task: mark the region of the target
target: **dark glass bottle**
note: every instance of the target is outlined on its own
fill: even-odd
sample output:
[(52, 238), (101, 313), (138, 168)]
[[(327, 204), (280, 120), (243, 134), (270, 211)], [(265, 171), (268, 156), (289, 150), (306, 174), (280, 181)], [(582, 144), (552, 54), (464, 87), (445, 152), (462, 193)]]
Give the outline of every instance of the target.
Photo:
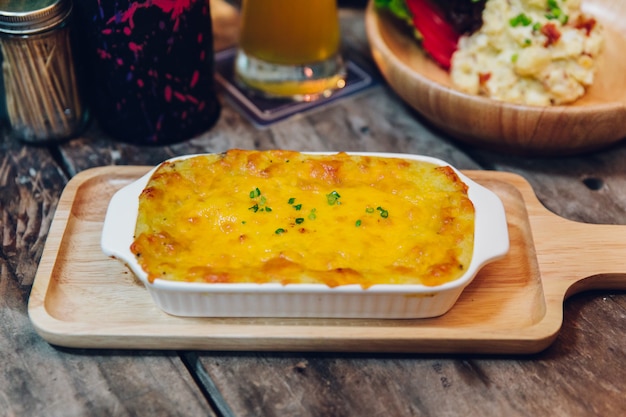
[(119, 140), (142, 145), (165, 145), (189, 139), (210, 129), (219, 117), (220, 105), (215, 88), (212, 25), (209, 4), (207, 0), (133, 1), (124, 0), (110, 1), (82, 0), (76, 4), (85, 36), (82, 50), (89, 63), (88, 77), (91, 91), (93, 113), (104, 131)]

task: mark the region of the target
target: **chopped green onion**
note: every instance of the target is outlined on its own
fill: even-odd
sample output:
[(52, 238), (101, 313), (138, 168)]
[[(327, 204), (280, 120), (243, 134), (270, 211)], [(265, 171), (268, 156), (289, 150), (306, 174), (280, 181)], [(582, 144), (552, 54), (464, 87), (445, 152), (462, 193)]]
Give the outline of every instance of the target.
[(331, 205), (335, 205), (335, 204), (339, 205), (340, 204), (339, 200), (341, 196), (335, 191), (332, 191), (332, 192), (326, 195), (328, 204)]
[(258, 187), (249, 192), (250, 199), (251, 198), (255, 198), (260, 196), (261, 194), (261, 193)]
[(293, 205), (295, 201), (295, 197), (294, 199), (293, 197), (288, 200), (288, 204)]
[(295, 220), (296, 224), (300, 224), (304, 222), (304, 218), (296, 218)]
[(549, 12), (544, 16), (550, 20), (559, 20), (564, 26), (568, 22), (569, 18), (567, 15), (563, 14), (563, 11), (556, 0), (547, 0), (547, 4)]
[(532, 23), (532, 19), (531, 19), (526, 15), (523, 13), (521, 13), (516, 16), (515, 17), (510, 19), (509, 22), (510, 26), (515, 27), (522, 25), (520, 26), (528, 26)]
[(383, 218), (387, 218), (389, 214), (388, 211), (379, 206), (377, 209), (380, 213), (380, 216)]
[(355, 222), (355, 226), (357, 227), (360, 227), (362, 223), (360, 219), (359, 219)]
[(316, 210), (314, 207), (309, 214), (308, 216), (309, 220), (315, 220), (316, 218)]
[(374, 213), (375, 209), (374, 211), (374, 208), (370, 207), (367, 207), (365, 211), (367, 212), (365, 213)]
[(299, 205), (295, 205), (293, 206), (295, 210), (300, 211), (302, 207), (302, 204), (297, 204)]
[(279, 235), (285, 232), (285, 229), (281, 228), (277, 228), (279, 229), (276, 229), (275, 234)]
[(249, 211), (250, 210), (254, 212), (256, 212), (260, 209), (259, 208), (258, 204), (253, 205), (255, 206), (249, 207)]

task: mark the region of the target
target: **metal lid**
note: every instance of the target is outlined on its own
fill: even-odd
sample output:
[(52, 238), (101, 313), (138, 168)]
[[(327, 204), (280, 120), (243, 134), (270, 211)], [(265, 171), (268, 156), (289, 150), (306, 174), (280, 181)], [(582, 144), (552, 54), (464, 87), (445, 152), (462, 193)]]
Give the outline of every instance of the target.
[(4, 33), (20, 35), (30, 34), (47, 30), (63, 22), (71, 12), (72, 8), (72, 0), (0, 0), (0, 33)]

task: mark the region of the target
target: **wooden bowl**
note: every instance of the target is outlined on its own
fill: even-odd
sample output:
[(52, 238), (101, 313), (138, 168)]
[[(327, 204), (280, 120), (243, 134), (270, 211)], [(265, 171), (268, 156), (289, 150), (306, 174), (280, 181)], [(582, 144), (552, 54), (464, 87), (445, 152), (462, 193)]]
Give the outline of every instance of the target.
[(626, 0), (583, 0), (583, 9), (604, 25), (606, 33), (604, 50), (598, 60), (598, 68), (594, 83), (585, 96), (572, 104), (552, 107), (516, 105), (478, 96), (469, 95), (452, 89), (449, 74), (427, 57), (410, 35), (385, 13), (377, 11), (371, 1), (367, 8), (365, 18), (366, 31), (374, 59), (387, 82), (400, 97), (438, 128), (461, 141), (484, 148), (523, 155), (544, 156), (560, 156), (578, 154), (599, 149), (626, 138)]

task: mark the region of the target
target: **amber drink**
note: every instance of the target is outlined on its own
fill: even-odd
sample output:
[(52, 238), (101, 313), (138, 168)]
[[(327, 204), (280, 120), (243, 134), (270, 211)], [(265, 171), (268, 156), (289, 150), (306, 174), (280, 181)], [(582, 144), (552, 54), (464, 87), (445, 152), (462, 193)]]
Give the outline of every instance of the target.
[(345, 68), (340, 52), (340, 38), (339, 21), (336, 0), (243, 0), (242, 8), (240, 41), (235, 64), (235, 72), (238, 82), (254, 92), (271, 97), (287, 97), (306, 101), (329, 95), (345, 85)]

